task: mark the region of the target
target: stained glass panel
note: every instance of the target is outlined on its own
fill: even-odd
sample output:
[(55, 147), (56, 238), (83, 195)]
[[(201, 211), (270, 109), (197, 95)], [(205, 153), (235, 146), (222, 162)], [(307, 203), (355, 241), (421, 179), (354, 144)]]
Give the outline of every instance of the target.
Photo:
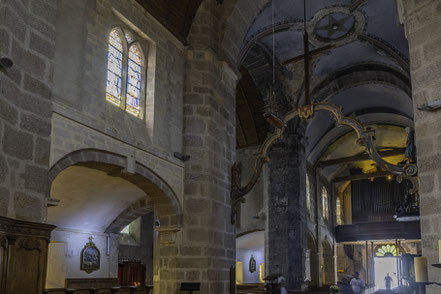
[(128, 68), (127, 85), (127, 93), (126, 110), (130, 113), (138, 117), (140, 113), (140, 108), (139, 101), (141, 94), (142, 70), (143, 57), (139, 49), (136, 45), (132, 45), (129, 50)]
[(379, 247), (377, 251), (376, 256), (381, 257), (388, 257), (397, 256), (397, 249), (395, 245), (384, 245), (380, 247)]
[(122, 68), (123, 48), (121, 40), (117, 31), (113, 30), (109, 35), (108, 58), (107, 71), (106, 94), (106, 99), (111, 102), (118, 106), (122, 105), (121, 104), (121, 95), (122, 73)]

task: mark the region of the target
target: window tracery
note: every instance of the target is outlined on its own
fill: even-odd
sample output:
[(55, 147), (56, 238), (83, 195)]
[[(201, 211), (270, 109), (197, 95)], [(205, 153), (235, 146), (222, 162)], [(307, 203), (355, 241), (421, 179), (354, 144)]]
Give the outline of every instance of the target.
[(117, 27), (110, 32), (108, 42), (108, 54), (106, 92), (106, 100), (121, 108), (125, 109), (129, 113), (137, 117), (141, 117), (142, 113), (143, 84), (145, 80), (144, 73), (144, 56), (141, 49), (132, 34), (124, 32)]

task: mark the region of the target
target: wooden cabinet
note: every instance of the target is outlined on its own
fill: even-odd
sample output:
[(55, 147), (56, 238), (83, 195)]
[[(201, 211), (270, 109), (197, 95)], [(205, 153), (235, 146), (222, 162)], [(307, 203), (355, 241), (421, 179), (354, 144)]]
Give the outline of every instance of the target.
[(139, 261), (119, 261), (118, 274), (119, 282), (121, 286), (144, 286), (145, 284), (146, 266)]
[(0, 294), (38, 294), (43, 293), (45, 282), (48, 248), (48, 243), (50, 239), (50, 233), (56, 227), (48, 224), (35, 223), (0, 217)]

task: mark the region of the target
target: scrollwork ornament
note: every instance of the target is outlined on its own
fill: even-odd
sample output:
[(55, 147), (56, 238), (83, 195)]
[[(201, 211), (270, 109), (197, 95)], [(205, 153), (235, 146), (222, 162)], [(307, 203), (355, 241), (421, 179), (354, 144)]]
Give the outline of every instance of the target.
[[(366, 152), (369, 156), (377, 165), (393, 174), (397, 175), (397, 179), (401, 180), (405, 178), (409, 179), (413, 186), (410, 191), (411, 194), (415, 194), (418, 198), (418, 181), (416, 177), (418, 170), (416, 164), (408, 162), (405, 166), (392, 164), (384, 160), (377, 151), (374, 145), (375, 137), (375, 132), (371, 128), (365, 127), (354, 118), (344, 116), (341, 107), (327, 102), (320, 102), (309, 105), (305, 105), (298, 108), (294, 108), (286, 113), (281, 119), (281, 123), (274, 130), (273, 134), (268, 137), (263, 144), (260, 152), (255, 158), (255, 166), (254, 173), (248, 183), (242, 188), (233, 168), (233, 175), (231, 192), (232, 206), (232, 215), (231, 220), (234, 225), (235, 215), (238, 210), (238, 206), (242, 202), (243, 198), (254, 186), (257, 182), (263, 170), (263, 166), (268, 160), (267, 154), (270, 147), (281, 138), (288, 124), (288, 122), (296, 117), (307, 118), (313, 118), (316, 113), (320, 111), (325, 111), (330, 113), (332, 118), (335, 120), (337, 125), (347, 126), (353, 129), (357, 136), (357, 144), (364, 147)], [(266, 117), (273, 117), (276, 115), (266, 114)]]

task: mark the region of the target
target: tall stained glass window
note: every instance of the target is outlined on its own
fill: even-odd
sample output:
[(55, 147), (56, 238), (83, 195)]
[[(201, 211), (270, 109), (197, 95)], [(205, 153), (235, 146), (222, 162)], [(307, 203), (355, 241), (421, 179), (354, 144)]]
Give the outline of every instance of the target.
[(133, 115), (138, 116), (140, 112), (140, 107), (139, 103), (141, 94), (142, 68), (143, 58), (138, 46), (135, 44), (130, 47), (129, 51), (128, 62), (127, 87), (126, 110)]
[(322, 208), (323, 218), (326, 220), (328, 220), (329, 212), (328, 193), (327, 189), (324, 186), (323, 185), (322, 190)]
[(307, 210), (310, 214), (311, 212), (311, 201), (310, 184), (309, 176), (310, 175), (306, 174), (305, 186), (306, 190), (306, 204)]
[(129, 113), (137, 117), (141, 117), (141, 98), (143, 90), (143, 83), (146, 79), (143, 77), (144, 63), (144, 56), (138, 44), (132, 34), (126, 33), (119, 29), (113, 29), (109, 35), (108, 54), (107, 80), (106, 89), (106, 100), (124, 109)]
[(336, 221), (337, 225), (342, 225), (342, 207), (340, 197), (337, 197), (336, 200)]
[(112, 30), (109, 36), (108, 53), (107, 75), (106, 92), (106, 99), (117, 106), (121, 106), (122, 76), (123, 45), (117, 30)]

